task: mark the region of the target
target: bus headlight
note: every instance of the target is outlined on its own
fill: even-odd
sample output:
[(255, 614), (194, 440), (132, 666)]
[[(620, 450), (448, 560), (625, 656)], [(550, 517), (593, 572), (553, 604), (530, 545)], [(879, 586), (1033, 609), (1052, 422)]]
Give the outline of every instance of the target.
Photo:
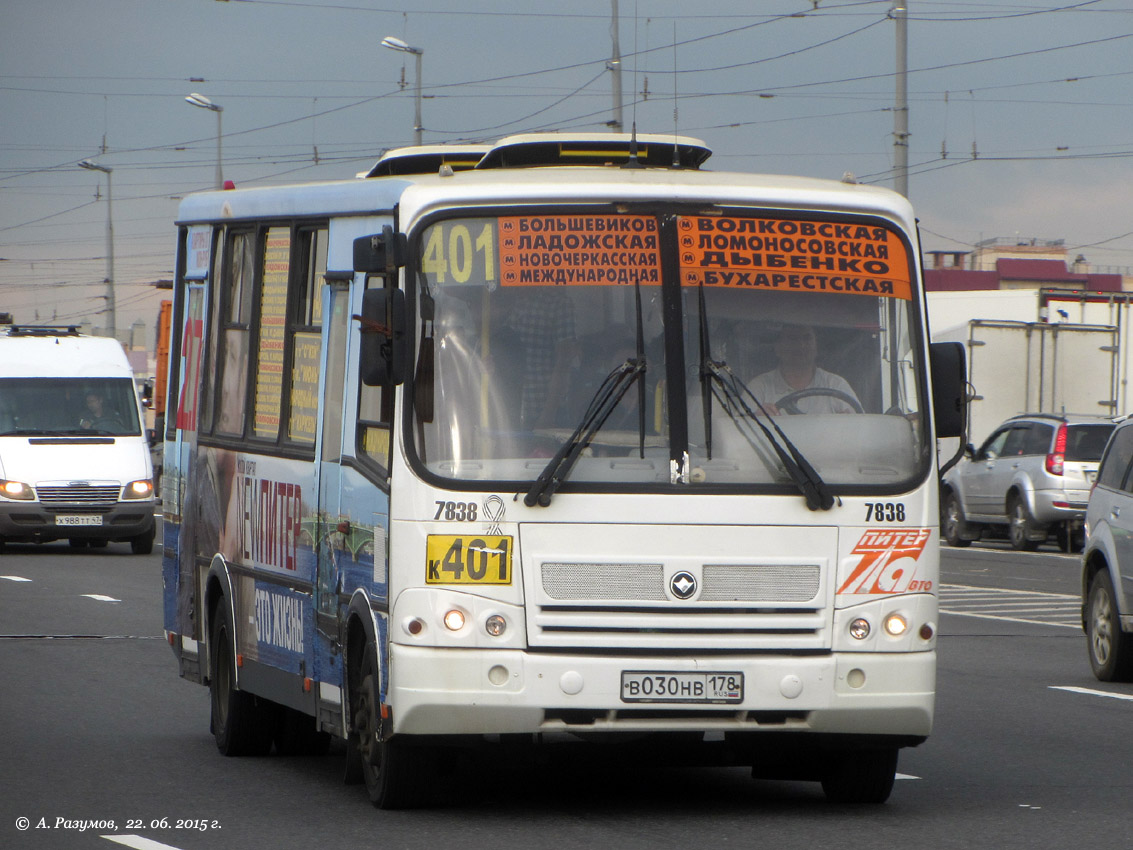
[(153, 494), (153, 484), (151, 479), (142, 479), (128, 483), (124, 489), (123, 498), (127, 500), (149, 499)]
[(849, 628), (849, 632), (852, 637), (858, 640), (863, 640), (867, 638), (871, 631), (870, 623), (865, 618), (857, 618), (850, 623)]
[(34, 490), (28, 485), (22, 482), (9, 480), (0, 479), (0, 494), (10, 499), (17, 500), (35, 500)]
[(908, 623), (904, 616), (898, 613), (892, 613), (887, 615), (884, 621), (884, 628), (887, 634), (894, 637), (898, 637), (904, 634), (908, 628)]
[(497, 614), (488, 617), (485, 623), (485, 630), (490, 636), (497, 637), (503, 635), (506, 630), (507, 626), (505, 618)]
[(464, 627), (466, 620), (464, 612), (459, 609), (454, 608), (445, 613), (443, 620), (445, 627), (454, 632), (459, 631)]

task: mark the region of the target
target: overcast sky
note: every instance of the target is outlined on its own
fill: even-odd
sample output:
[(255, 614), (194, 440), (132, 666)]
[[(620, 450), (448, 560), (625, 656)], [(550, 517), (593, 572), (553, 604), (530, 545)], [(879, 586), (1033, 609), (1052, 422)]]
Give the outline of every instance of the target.
[[(0, 40), (0, 307), (21, 322), (105, 322), (107, 176), (77, 166), (85, 158), (111, 168), (118, 327), (142, 319), (152, 328), (160, 297), (151, 282), (173, 277), (174, 223), (179, 197), (214, 185), (217, 116), (184, 101), (194, 91), (222, 106), (224, 177), (242, 185), (348, 178), (372, 164), (384, 149), (412, 143), (414, 57), (380, 47), (383, 36), (395, 36), (423, 49), (424, 142), (487, 140), (533, 130), (606, 130), (613, 108), (611, 0), (552, 3), (525, 0), (416, 0), (418, 9), (365, 0), (4, 0)], [(1133, 267), (1133, 0), (908, 0), (909, 194), (920, 216), (924, 249), (969, 250), (977, 241), (999, 237), (1059, 240), (1103, 270)], [(708, 168), (840, 178), (848, 170), (861, 180), (892, 187), (896, 35), (891, 0), (619, 0), (624, 120), (642, 132), (678, 132), (705, 140), (714, 152)]]

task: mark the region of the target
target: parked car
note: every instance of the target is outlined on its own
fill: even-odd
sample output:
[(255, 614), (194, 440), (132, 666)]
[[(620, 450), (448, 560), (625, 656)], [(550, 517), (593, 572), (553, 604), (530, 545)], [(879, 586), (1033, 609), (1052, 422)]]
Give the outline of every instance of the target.
[(1065, 549), (1081, 547), (1086, 506), (1104, 447), (1115, 426), (1114, 421), (1105, 417), (1046, 414), (1026, 414), (1012, 417), (997, 427), (978, 449), (968, 445), (963, 459), (947, 473), (942, 484), (942, 536), (951, 546), (967, 546), (985, 534), (1006, 534), (1015, 550), (1034, 550), (1054, 532)]
[(1132, 417), (1121, 423), (1113, 433), (1101, 462), (1096, 484), (1090, 497), (1086, 517), (1087, 538), (1083, 558), (1082, 581), (1082, 607), (1083, 627), (1087, 635), (1090, 663), (1096, 677), (1104, 681), (1133, 681), (1133, 619), (1133, 601), (1129, 596), (1129, 588), (1133, 587), (1133, 424)]

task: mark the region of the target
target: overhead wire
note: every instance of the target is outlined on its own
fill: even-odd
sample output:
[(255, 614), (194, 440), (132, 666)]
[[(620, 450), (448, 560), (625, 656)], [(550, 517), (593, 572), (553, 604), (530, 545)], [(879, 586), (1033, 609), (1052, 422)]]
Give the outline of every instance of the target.
[[(258, 179), (271, 180), (309, 170), (325, 162), (340, 162), (359, 161), (373, 157), (360, 151), (356, 157), (345, 153), (333, 158), (324, 156), (320, 145), (320, 163), (310, 162), (310, 151), (291, 154), (263, 154), (249, 157), (244, 161), (269, 167), (283, 165), (288, 157), (294, 156), (295, 167), (277, 170), (273, 173), (264, 175)], [(690, 94), (686, 97), (730, 97), (774, 92), (776, 97), (806, 96), (801, 89), (838, 86), (873, 79), (884, 79), (894, 76), (890, 73), (884, 73), (774, 87), (765, 89), (749, 89), (742, 91), (713, 91), (706, 93)], [(430, 133), (449, 135), (484, 133), (529, 122), (587, 91), (605, 72), (604, 66), (599, 72), (582, 84), (557, 97), (552, 103), (513, 120), (492, 126), (465, 130), (440, 130), (429, 128)], [(348, 103), (323, 110), (311, 110), (309, 114), (224, 134), (223, 138), (227, 140), (311, 120), (324, 115), (360, 107), (385, 97), (401, 96), (401, 91), (389, 91), (383, 94), (353, 99)], [(1131, 34), (1119, 34), (1105, 38), (993, 57), (955, 62), (913, 70), (908, 73), (922, 73), (1042, 54), (1076, 47), (1093, 46), (1128, 38)], [(1049, 8), (1026, 10), (1002, 15), (944, 19), (939, 13), (925, 13), (915, 19), (945, 23), (961, 23), (967, 21), (1004, 19), (1054, 13), (1085, 12), (1098, 5), (1099, 0), (1089, 1)], [(479, 86), (531, 78), (541, 74), (560, 73), (595, 65), (597, 60), (558, 67), (461, 83), (446, 83), (429, 87), (432, 96), (447, 97), (446, 90), (460, 90), (460, 87)], [(683, 74), (704, 73), (729, 70), (765, 63), (792, 56), (844, 39), (885, 22), (884, 16), (857, 29), (808, 47), (753, 61), (712, 68), (682, 69)], [(865, 109), (808, 116), (710, 125), (702, 129), (721, 129), (784, 121), (810, 120), (868, 114), (884, 109)], [(981, 155), (978, 161), (1000, 161), (1046, 159), (1103, 158), (1124, 157), (1131, 154), (1121, 152), (1099, 152), (1095, 153), (1074, 153), (1056, 156), (1001, 157)], [(530, 129), (544, 129), (578, 125), (606, 114), (608, 109), (582, 111), (541, 124)], [(335, 8), (371, 12), (382, 10), (337, 4), (322, 4), (265, 0), (236, 0), (240, 2), (274, 6), (289, 6), (324, 9)], [(176, 146), (198, 145), (213, 141), (213, 135), (177, 144), (114, 150), (107, 153), (118, 157), (136, 154), (167, 151)], [(680, 41), (682, 45), (724, 36), (793, 16), (782, 15), (762, 18), (757, 21), (716, 33)], [(821, 10), (828, 15), (871, 12), (883, 4), (873, 1), (840, 4)], [(0, 231), (10, 231), (22, 227), (35, 226), (92, 205), (98, 201), (89, 201), (72, 208), (18, 224), (0, 227)], [(11, 181), (17, 177), (74, 167), (75, 160), (49, 167), (2, 174), (0, 180)], [(946, 162), (926, 161), (912, 168), (922, 170), (909, 173), (924, 173), (975, 161), (965, 158)], [(532, 17), (586, 17), (601, 18), (607, 16), (536, 12), (520, 14)], [(194, 167), (185, 163), (166, 163), (162, 164), (138, 164), (138, 168), (172, 169)], [(670, 16), (677, 19), (734, 18), (742, 16)], [(674, 45), (666, 44), (641, 52), (642, 57), (654, 51), (671, 49)], [(327, 99), (345, 100), (349, 95), (318, 95)], [(158, 198), (165, 194), (120, 199), (124, 201), (135, 200), (143, 197)], [(428, 9), (417, 9), (412, 14), (434, 14)], [(989, 86), (975, 91), (990, 90), (997, 87)], [(531, 96), (501, 94), (502, 97)], [(1043, 85), (1043, 81), (1034, 81), (1031, 85)], [(822, 96), (836, 98), (840, 95), (827, 94)], [(666, 73), (663, 69), (649, 73)], [(1012, 83), (1012, 87), (1028, 83)], [(477, 14), (464, 11), (460, 14)], [(1071, 82), (1069, 80), (1048, 82)], [(293, 97), (285, 94), (278, 97)], [(876, 175), (867, 175), (868, 180)]]

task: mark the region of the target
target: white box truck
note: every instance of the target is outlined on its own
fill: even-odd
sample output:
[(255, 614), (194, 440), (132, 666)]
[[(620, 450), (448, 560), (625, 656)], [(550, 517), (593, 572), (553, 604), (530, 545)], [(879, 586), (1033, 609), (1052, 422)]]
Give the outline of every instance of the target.
[(102, 547), (111, 542), (128, 542), (135, 554), (151, 553), (155, 534), (155, 499), (150, 448), (133, 373), (121, 345), (116, 340), (82, 335), (73, 327), (0, 325), (0, 542), (43, 542), (65, 539), (74, 547)]

